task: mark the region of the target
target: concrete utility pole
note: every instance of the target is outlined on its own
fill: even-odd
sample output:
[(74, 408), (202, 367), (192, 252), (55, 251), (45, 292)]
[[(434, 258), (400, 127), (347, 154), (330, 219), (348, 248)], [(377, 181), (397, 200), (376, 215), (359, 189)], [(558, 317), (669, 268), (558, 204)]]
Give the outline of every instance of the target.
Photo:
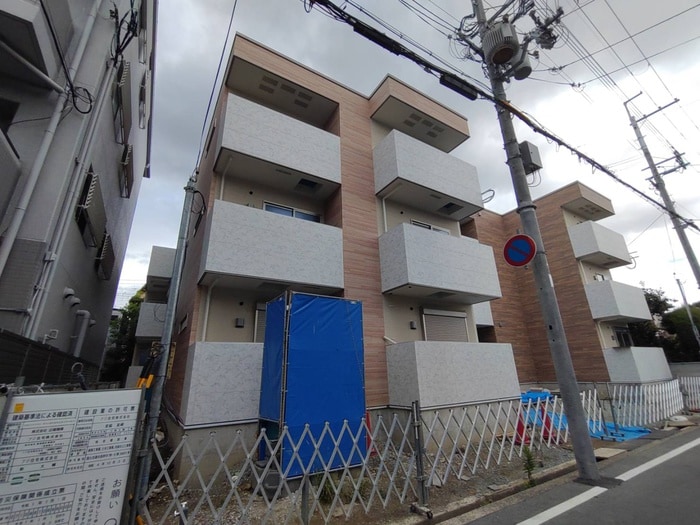
[[(592, 444), (589, 435), (587, 420), (581, 401), (580, 394), (557, 300), (536, 215), (535, 206), (532, 201), (514, 127), (509, 113), (500, 106), (496, 105), (501, 131), (517, 202), (517, 207), (524, 233), (530, 236), (535, 242), (537, 250), (533, 263), (533, 273), (546, 329), (552, 359), (571, 435), (580, 481), (596, 484), (601, 481)], [(502, 76), (495, 64), (484, 58), (494, 97), (498, 100), (507, 101)], [(471, 0), (478, 24), (480, 38), (483, 44), (488, 25), (482, 0)]]
[(180, 285), (185, 258), (193, 200), (195, 191), (195, 178), (190, 178), (185, 188), (185, 197), (182, 212), (178, 241), (175, 254), (161, 341), (161, 353), (155, 366), (154, 382), (152, 386), (152, 392), (147, 414), (146, 427), (143, 431), (139, 451), (137, 474), (134, 491), (138, 505), (133, 505), (129, 523), (135, 523), (137, 507), (145, 503), (144, 499), (148, 489), (152, 450), (152, 443), (157, 429), (170, 350)]
[[(700, 266), (684, 229), (686, 226), (681, 221), (675, 209), (674, 203), (667, 192), (662, 176), (659, 172), (654, 162), (638, 124), (640, 121), (644, 120), (658, 112), (675, 103), (677, 100), (649, 114), (637, 119), (632, 115), (628, 107), (629, 103), (641, 94), (641, 93), (626, 101), (624, 105), (637, 138), (652, 175), (651, 179), (654, 186), (662, 198), (666, 208), (671, 211), (670, 218), (675, 229), (681, 244), (695, 277), (698, 288), (700, 288)], [(675, 169), (664, 172), (669, 173), (676, 170)], [(681, 166), (685, 165), (681, 161)]]

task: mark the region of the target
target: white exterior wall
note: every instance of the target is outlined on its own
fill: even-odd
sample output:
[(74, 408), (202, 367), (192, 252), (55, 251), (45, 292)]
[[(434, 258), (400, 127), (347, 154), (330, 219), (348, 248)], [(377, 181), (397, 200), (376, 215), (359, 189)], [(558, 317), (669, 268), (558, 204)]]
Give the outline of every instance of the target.
[(340, 160), (340, 141), (339, 137), (293, 118), (230, 93), (226, 102), (225, 125), (220, 147), (238, 152), (337, 183), (341, 181)]
[(187, 373), (183, 390), (181, 417), (185, 426), (196, 425), (212, 425), (257, 420), (259, 411), (260, 385), (262, 371), (263, 343), (209, 343), (197, 342), (188, 351)]
[(494, 343), (468, 343), (425, 341), (416, 341), (387, 346), (387, 359), (390, 405), (403, 407), (410, 406), (413, 401), (419, 400), (422, 408), (464, 404), (490, 400), (518, 398), (521, 393), (511, 345)]
[[(23, 335), (39, 340), (52, 329), (58, 330), (58, 338), (49, 343), (66, 352), (75, 329), (76, 309), (88, 310), (96, 323), (88, 329), (81, 357), (96, 363), (100, 362), (108, 330), (112, 307), (146, 160), (147, 126), (139, 127), (139, 84), (148, 64), (139, 62), (138, 38), (134, 38), (124, 54), (131, 67), (131, 105), (132, 125), (128, 142), (133, 146), (134, 180), (130, 199), (120, 196), (119, 169), (123, 146), (116, 142), (112, 112), (112, 68), (106, 68), (114, 33), (114, 22), (108, 18), (112, 3), (101, 2), (86, 49), (74, 80), (75, 84), (88, 89), (95, 99), (92, 111), (85, 116), (74, 109), (63, 117), (53, 139), (14, 246), (35, 247), (32, 260), (14, 250), (0, 282), (0, 306), (5, 308), (32, 309), (35, 321), (30, 326), (23, 315), (0, 313), (0, 326), (11, 327)], [(21, 81), (3, 77), (0, 82), (0, 97), (19, 102), (19, 107), (7, 134), (19, 153), (22, 174), (16, 187), (0, 188), (10, 205), (0, 220), (2, 231), (7, 228), (44, 135), (48, 120), (19, 123), (28, 119), (45, 118), (53, 112), (59, 95), (49, 89), (29, 88)], [(95, 263), (98, 247), (85, 247), (75, 220), (75, 207), (90, 165), (99, 176), (107, 220), (106, 228), (111, 237), (116, 262), (110, 280), (101, 280), (96, 274)], [(74, 35), (65, 49), (69, 67), (85, 27), (92, 2), (68, 0)], [(64, 299), (63, 289), (72, 288), (82, 303), (73, 307)], [(129, 0), (120, 0), (116, 2), (121, 14), (129, 8)], [(75, 159), (87, 150), (85, 165), (76, 166)], [(97, 123), (92, 141), (87, 133), (92, 121)], [(39, 298), (32, 303), (32, 288), (39, 286)], [(147, 0), (151, 23), (153, 18), (152, 0)], [(55, 75), (55, 80), (63, 82), (61, 73)], [(43, 256), (47, 250), (51, 252), (45, 261)]]

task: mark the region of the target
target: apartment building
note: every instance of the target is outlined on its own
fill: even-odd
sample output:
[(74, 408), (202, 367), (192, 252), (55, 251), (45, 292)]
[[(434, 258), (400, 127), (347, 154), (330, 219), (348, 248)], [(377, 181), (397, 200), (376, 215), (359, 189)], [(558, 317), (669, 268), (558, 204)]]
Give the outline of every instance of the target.
[[(461, 224), (484, 208), (475, 167), (448, 153), (469, 137), (468, 120), (394, 78), (387, 76), (370, 96), (360, 94), (238, 34), (202, 153), (194, 208), (203, 212), (192, 218), (174, 332), (174, 355), (165, 395), (166, 404), (180, 429), (191, 432), (216, 426), (257, 429), (266, 303), (287, 290), (362, 301), (366, 400), (369, 410), (408, 406), (417, 398), (424, 407), (447, 407), (475, 401), (519, 396), (519, 384), (510, 343), (480, 342), (479, 331), (491, 323), (487, 302), (502, 296), (493, 248), (461, 233)], [(142, 319), (151, 323), (157, 302), (145, 302)], [(139, 324), (138, 333), (145, 346), (149, 335)]]
[[(234, 429), (254, 433), (257, 426), (267, 302), (286, 290), (347, 298), (362, 301), (366, 404), (371, 412), (408, 406), (417, 399), (423, 408), (442, 408), (495, 399), (518, 398), (522, 384), (556, 382), (530, 269), (509, 267), (501, 254), (503, 243), (520, 228), (517, 212), (501, 215), (484, 210), (475, 167), (449, 153), (469, 137), (468, 120), (394, 78), (386, 77), (370, 96), (360, 94), (238, 34), (202, 155), (192, 218), (174, 330), (174, 345), (165, 397), (173, 433), (187, 431), (192, 439), (205, 439), (213, 426), (221, 437)], [(649, 318), (642, 291), (610, 280), (610, 269), (632, 263), (623, 238), (595, 221), (614, 214), (610, 200), (577, 182), (537, 200), (544, 239), (579, 380), (589, 381), (662, 379), (668, 369), (660, 349), (634, 348), (625, 323)], [(137, 334), (142, 362), (151, 341), (160, 338), (168, 276), (172, 274), (173, 250), (155, 246)]]
[[(634, 265), (622, 235), (597, 222), (615, 214), (613, 204), (608, 198), (579, 182), (575, 182), (535, 200), (543, 240), (577, 378), (581, 382), (649, 382), (672, 379), (662, 348), (634, 346), (627, 323), (651, 320), (650, 314), (641, 288), (613, 281), (610, 270)], [(503, 257), (498, 257), (497, 262), (503, 298), (491, 303), (493, 326), (484, 336), (485, 340), (509, 341), (513, 346), (519, 377), (522, 383), (553, 383), (555, 376), (541, 314), (532, 273), (528, 268), (509, 266)], [(508, 238), (519, 232), (520, 221), (516, 211), (501, 215), (483, 210), (462, 227), (464, 232), (494, 246), (503, 246)]]
[(142, 177), (148, 177), (151, 91), (157, 0), (97, 0), (16, 0), (0, 5), (0, 169), (3, 179), (0, 191), (0, 326), (3, 332), (22, 337), (28, 347), (57, 350), (98, 366), (102, 358), (113, 304)]

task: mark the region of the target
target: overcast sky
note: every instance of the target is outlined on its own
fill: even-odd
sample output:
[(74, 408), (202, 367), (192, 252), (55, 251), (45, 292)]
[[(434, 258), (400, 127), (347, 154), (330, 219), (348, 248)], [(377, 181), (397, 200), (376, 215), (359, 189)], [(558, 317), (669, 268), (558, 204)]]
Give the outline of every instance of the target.
[[(493, 189), (497, 195), (485, 208), (501, 213), (514, 209), (515, 203), (494, 108), (487, 100), (470, 101), (440, 86), (436, 79), (408, 60), (394, 56), (316, 9), (307, 14), (302, 0), (238, 0), (228, 44), (224, 44), (234, 0), (161, 0), (157, 44), (151, 179), (144, 179), (115, 306), (122, 306), (145, 281), (151, 245), (175, 247), (186, 181), (194, 170), (204, 118), (222, 50), (227, 58), (235, 31), (243, 34), (361, 93), (369, 95), (387, 74), (394, 75), (468, 118), (472, 137), (452, 153), (477, 167), (482, 190)], [(649, 172), (622, 103), (641, 92), (632, 105), (637, 116), (646, 115), (678, 98), (680, 102), (647, 119), (642, 129), (656, 162), (672, 157), (674, 147), (691, 166), (665, 176), (665, 182), (681, 216), (694, 220), (700, 216), (700, 8), (695, 0), (668, 0), (662, 4), (651, 0), (537, 0), (541, 18), (560, 5), (565, 13), (556, 46), (532, 60), (534, 72), (527, 80), (511, 82), (507, 88), (510, 101), (563, 140), (613, 170), (621, 178), (661, 202), (647, 180)], [(634, 285), (663, 289), (670, 298), (681, 299), (676, 277), (683, 281), (689, 302), (700, 300), (698, 287), (670, 222), (662, 212), (611, 179), (516, 121), (517, 136), (538, 146), (544, 166), (530, 189), (535, 199), (577, 179), (612, 199), (617, 215), (600, 223), (624, 235), (635, 260), (635, 267), (613, 270), (613, 279)], [(432, 52), (431, 62), (445, 60), (477, 81), (488, 84), (478, 63), (464, 59), (464, 47), (446, 36), (472, 10), (469, 0), (356, 0), (349, 2), (335, 1), (351, 14), (389, 34), (359, 6)], [(405, 6), (424, 6), (423, 18), (436, 15), (431, 26)], [(700, 234), (688, 228), (686, 232), (697, 254), (700, 250)], [(520, 32), (531, 30), (533, 23), (528, 16), (515, 23)], [(661, 171), (674, 165), (667, 161)], [(501, 5), (487, 0), (486, 6)], [(493, 247), (498, 257), (501, 247)]]

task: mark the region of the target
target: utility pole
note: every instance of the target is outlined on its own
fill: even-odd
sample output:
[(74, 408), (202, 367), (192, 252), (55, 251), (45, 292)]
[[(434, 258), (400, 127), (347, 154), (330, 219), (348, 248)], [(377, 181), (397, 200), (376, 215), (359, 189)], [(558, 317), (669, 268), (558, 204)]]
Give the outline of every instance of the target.
[(700, 332), (695, 322), (693, 317), (692, 312), (686, 298), (683, 286), (680, 279), (676, 278), (677, 283), (679, 287), (685, 310), (687, 315), (695, 338), (699, 348), (700, 348)]
[(146, 420), (138, 453), (137, 472), (134, 491), (137, 504), (133, 505), (129, 523), (135, 523), (137, 508), (144, 503), (148, 489), (152, 450), (152, 444), (158, 424), (165, 380), (170, 351), (180, 285), (186, 252), (190, 221), (196, 181), (194, 176), (189, 179), (185, 189), (185, 197), (182, 212), (178, 241), (175, 254), (162, 335), (160, 344), (161, 353), (155, 365), (155, 374), (151, 397), (148, 407)]
[[(536, 253), (532, 267), (542, 314), (544, 319), (550, 351), (567, 418), (580, 480), (584, 482), (595, 484), (601, 483), (601, 476), (598, 470), (595, 456), (588, 429), (587, 419), (582, 406), (578, 385), (548, 264), (534, 205), (532, 200), (522, 159), (514, 128), (509, 112), (497, 104), (496, 108), (508, 164), (517, 202), (517, 209), (524, 232), (534, 240), (536, 245)], [(507, 102), (504, 86), (504, 75), (502, 71), (510, 58), (499, 57), (500, 66), (490, 59), (487, 51), (483, 56), (495, 100)], [(478, 25), (480, 40), (484, 44), (490, 25), (486, 18), (482, 0), (471, 0)], [(524, 45), (519, 51), (523, 55), (527, 52)], [(517, 59), (520, 66), (526, 56)], [(539, 28), (547, 30), (543, 23)], [(490, 53), (496, 58), (497, 53)], [(469, 45), (474, 49), (474, 43)], [(539, 42), (539, 38), (532, 36)]]
[[(695, 277), (698, 288), (700, 288), (700, 266), (684, 229), (686, 225), (682, 223), (675, 209), (674, 203), (667, 192), (664, 181), (655, 164), (639, 127), (638, 123), (644, 120), (678, 101), (678, 100), (664, 106), (649, 114), (637, 119), (632, 115), (629, 109), (628, 104), (642, 93), (640, 93), (625, 102), (624, 105), (637, 138), (652, 175), (651, 180), (654, 187), (660, 195), (667, 210), (671, 211), (670, 218)], [(685, 167), (679, 153), (675, 157), (679, 163), (679, 167)], [(674, 171), (675, 169), (664, 171), (664, 174)]]

